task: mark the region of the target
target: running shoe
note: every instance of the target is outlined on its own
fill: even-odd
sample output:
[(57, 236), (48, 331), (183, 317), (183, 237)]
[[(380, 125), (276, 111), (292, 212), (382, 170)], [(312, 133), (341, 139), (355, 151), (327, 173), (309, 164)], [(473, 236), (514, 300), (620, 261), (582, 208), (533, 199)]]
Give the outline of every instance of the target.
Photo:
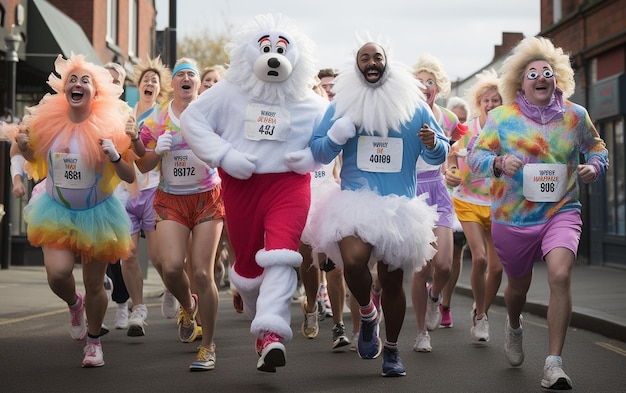
[(319, 330), (318, 309), (318, 305), (316, 302), (313, 312), (306, 312), (306, 298), (304, 298), (301, 303), (302, 311), (304, 315), (304, 319), (301, 326), (301, 332), (306, 338), (311, 339), (317, 337)]
[(84, 354), (84, 358), (82, 362), (82, 367), (87, 368), (96, 367), (100, 367), (104, 365), (103, 354), (102, 348), (100, 343), (95, 344), (93, 343), (87, 343), (83, 350)]
[(104, 285), (105, 291), (107, 295), (108, 303), (110, 303), (112, 299), (113, 283), (112, 279), (107, 275), (105, 273), (104, 281)]
[(213, 342), (209, 347), (202, 345), (199, 346), (195, 361), (189, 366), (190, 371), (202, 371), (211, 370), (215, 368), (216, 359), (215, 352), (215, 345)]
[(425, 322), (426, 328), (430, 331), (437, 329), (441, 323), (442, 317), (439, 306), (440, 306), (442, 297), (441, 292), (438, 296), (437, 301), (433, 301), (432, 296), (432, 287), (428, 284), (427, 291), (427, 309), (425, 317)]
[(489, 327), (488, 318), (486, 314), (484, 315), (482, 319), (476, 319), (476, 309), (473, 309), (471, 315), (472, 319), (471, 334), (474, 340), (481, 342), (488, 342), (490, 338), (489, 335)]
[(129, 313), (128, 306), (128, 301), (123, 303), (118, 303), (116, 313), (114, 325), (115, 329), (126, 329), (128, 326)]
[(350, 351), (355, 352), (357, 351), (357, 347), (359, 335), (359, 332), (355, 332), (357, 333), (353, 333), (350, 345)]
[(144, 325), (147, 325), (146, 321), (147, 315), (147, 308), (145, 304), (138, 305), (134, 305), (128, 323), (128, 328), (127, 335), (131, 337), (140, 337), (145, 335)]
[(256, 343), (257, 351), (260, 357), (257, 363), (257, 370), (267, 372), (276, 372), (276, 367), (281, 367), (286, 365), (286, 350), (281, 341), (281, 337), (274, 333), (270, 332), (266, 332), (261, 341)]
[(84, 306), (83, 295), (77, 292), (76, 295), (78, 299), (76, 307), (69, 307), (69, 309), (71, 316), (70, 335), (72, 339), (77, 340), (82, 340), (87, 333), (87, 326), (85, 318), (85, 310)]
[(324, 317), (333, 317), (332, 309), (330, 301), (327, 290), (327, 286), (323, 284), (320, 284), (317, 295), (319, 305), (320, 303), (323, 307), (320, 313), (324, 312)]
[(442, 319), (439, 327), (442, 328), (451, 328), (453, 327), (453, 323), (451, 309), (450, 307), (445, 307), (442, 305), (440, 305), (440, 310), (442, 317)]
[(349, 345), (350, 341), (346, 335), (345, 330), (345, 326), (343, 322), (337, 322), (332, 329), (333, 335), (333, 342), (332, 349), (338, 349), (345, 346)]
[(168, 319), (171, 319), (176, 317), (179, 310), (179, 304), (177, 300), (174, 296), (169, 290), (165, 289), (162, 295), (161, 304), (161, 312), (163, 316)]
[(432, 351), (431, 343), (430, 341), (430, 337), (428, 331), (423, 331), (425, 332), (419, 332), (415, 340), (414, 348), (413, 346), (414, 351), (419, 352), (427, 353)]
[(405, 376), (406, 374), (404, 367), (399, 355), (399, 350), (396, 348), (391, 348), (385, 347), (383, 351), (383, 355), (382, 376), (387, 377), (394, 377)]
[(378, 319), (375, 319), (371, 321), (361, 321), (361, 326), (357, 346), (357, 354), (363, 359), (374, 359), (378, 357), (382, 350), (382, 345), (381, 340), (378, 335), (379, 331)]
[(510, 365), (516, 367), (521, 365), (524, 361), (523, 340), (522, 317), (520, 314), (520, 325), (519, 332), (513, 332), (511, 327), (510, 327), (508, 314), (505, 319), (504, 346), (505, 355)]
[(197, 324), (195, 320), (198, 310), (198, 299), (196, 294), (192, 294), (193, 306), (193, 310), (190, 314), (181, 306), (179, 310), (178, 321), (178, 332), (179, 338), (181, 342), (188, 343), (192, 342), (196, 339), (197, 333), (197, 329), (196, 331)]
[(562, 359), (559, 357), (548, 357), (545, 362), (543, 376), (541, 383), (542, 388), (557, 390), (568, 390), (572, 389), (572, 383), (570, 377), (562, 370)]

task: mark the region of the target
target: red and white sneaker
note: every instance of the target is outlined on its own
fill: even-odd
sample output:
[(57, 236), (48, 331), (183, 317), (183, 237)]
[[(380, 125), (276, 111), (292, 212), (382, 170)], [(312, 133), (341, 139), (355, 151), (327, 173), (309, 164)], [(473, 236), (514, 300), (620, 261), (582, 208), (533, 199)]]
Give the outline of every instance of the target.
[(276, 367), (281, 367), (286, 365), (286, 350), (281, 341), (281, 337), (272, 332), (266, 332), (262, 339), (257, 338), (256, 345), (257, 353), (260, 357), (257, 363), (257, 370), (267, 372), (276, 372)]

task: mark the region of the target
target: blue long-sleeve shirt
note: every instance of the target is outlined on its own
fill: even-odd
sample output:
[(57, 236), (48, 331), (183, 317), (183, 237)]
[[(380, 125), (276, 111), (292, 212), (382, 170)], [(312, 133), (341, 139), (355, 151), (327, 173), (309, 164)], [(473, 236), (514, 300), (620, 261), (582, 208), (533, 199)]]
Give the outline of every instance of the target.
[[(357, 131), (357, 135), (349, 140), (345, 145), (339, 145), (333, 142), (326, 134), (334, 123), (332, 119), (335, 113), (335, 107), (332, 103), (328, 108), (321, 122), (314, 132), (310, 145), (314, 157), (318, 162), (327, 163), (333, 160), (343, 149), (341, 175), (341, 187), (345, 190), (354, 190), (367, 189), (382, 195), (388, 195), (392, 194), (414, 198), (416, 190), (416, 161), (421, 154), (426, 162), (433, 165), (441, 165), (445, 160), (449, 150), (449, 143), (443, 132), (426, 103), (420, 102), (415, 111), (413, 118), (408, 122), (402, 125), (400, 130), (389, 130), (387, 139), (377, 139), (381, 136), (367, 139), (369, 134), (362, 130)], [(368, 146), (368, 161), (374, 162), (400, 159), (398, 152), (389, 154), (389, 147), (384, 141), (398, 145), (401, 140), (401, 164), (398, 171), (390, 172), (377, 172), (366, 169), (361, 169), (357, 159), (360, 148), (364, 150), (366, 144), (378, 144), (379, 148)], [(418, 134), (424, 123), (436, 132), (436, 143), (434, 148), (430, 150), (420, 141)]]

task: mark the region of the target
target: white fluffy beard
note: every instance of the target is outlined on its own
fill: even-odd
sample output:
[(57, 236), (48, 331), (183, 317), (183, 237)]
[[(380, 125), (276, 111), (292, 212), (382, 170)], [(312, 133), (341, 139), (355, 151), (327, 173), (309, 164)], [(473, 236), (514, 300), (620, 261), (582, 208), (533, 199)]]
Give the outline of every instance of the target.
[(423, 94), (419, 88), (419, 82), (413, 75), (409, 67), (399, 63), (388, 63), (381, 79), (376, 83), (368, 83), (356, 65), (339, 73), (334, 88), (336, 94), (333, 101), (336, 106), (334, 120), (346, 115), (352, 119), (359, 130), (371, 135), (376, 134), (387, 138), (389, 129), (399, 131), (401, 126), (412, 119), (420, 100), (424, 100)]

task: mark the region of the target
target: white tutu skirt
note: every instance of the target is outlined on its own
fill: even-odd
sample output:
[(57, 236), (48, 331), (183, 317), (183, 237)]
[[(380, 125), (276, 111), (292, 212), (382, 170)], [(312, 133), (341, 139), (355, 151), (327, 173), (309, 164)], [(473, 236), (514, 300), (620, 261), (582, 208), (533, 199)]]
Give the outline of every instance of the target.
[(316, 231), (314, 224), (312, 222), (312, 217), (314, 217), (320, 205), (320, 203), (328, 199), (331, 193), (340, 191), (340, 185), (334, 181), (330, 181), (315, 187), (311, 187), (311, 202), (305, 227), (301, 236), (301, 241), (308, 245), (312, 245), (314, 241), (314, 234)]
[(354, 236), (373, 246), (372, 254), (369, 263), (372, 267), (377, 261), (382, 261), (388, 265), (390, 271), (400, 268), (406, 271), (420, 270), (434, 255), (436, 251), (432, 245), (436, 240), (433, 230), (439, 217), (435, 206), (429, 206), (425, 201), (427, 194), (421, 195), (411, 199), (395, 195), (382, 196), (368, 190), (355, 191), (335, 190), (325, 194), (323, 199), (318, 200), (315, 213), (311, 218), (311, 224), (315, 231), (313, 232), (312, 245), (314, 252), (322, 252), (340, 266), (344, 266), (337, 242), (345, 237)]

